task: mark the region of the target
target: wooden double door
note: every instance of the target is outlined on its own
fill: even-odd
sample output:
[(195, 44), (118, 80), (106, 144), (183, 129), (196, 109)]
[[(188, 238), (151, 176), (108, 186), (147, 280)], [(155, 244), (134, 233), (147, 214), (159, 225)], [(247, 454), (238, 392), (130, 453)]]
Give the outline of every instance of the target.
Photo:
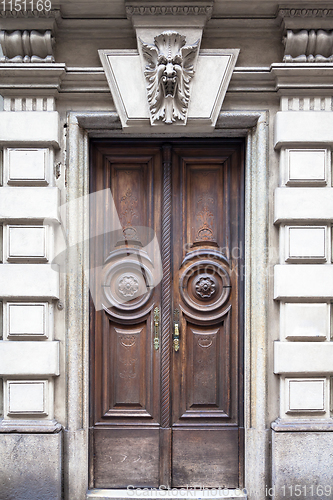
[(242, 140), (126, 140), (93, 141), (91, 145), (91, 192), (111, 189), (113, 202), (91, 207), (91, 230), (93, 235), (97, 226), (106, 228), (104, 234), (91, 240), (91, 268), (100, 268), (94, 285), (101, 290), (101, 308), (91, 302), (90, 339), (91, 364), (90, 381), (90, 475), (91, 487), (101, 488), (201, 486), (234, 488), (242, 485), (243, 465), (243, 291), (243, 144)]

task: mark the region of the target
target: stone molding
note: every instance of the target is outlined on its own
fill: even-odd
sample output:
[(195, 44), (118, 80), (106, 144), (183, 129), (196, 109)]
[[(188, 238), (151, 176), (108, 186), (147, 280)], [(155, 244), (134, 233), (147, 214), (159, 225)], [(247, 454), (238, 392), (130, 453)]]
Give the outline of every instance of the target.
[(13, 32), (4, 31), (4, 30), (0, 32), (0, 42), (4, 56), (0, 58), (0, 62), (29, 63), (54, 63), (53, 48), (55, 41), (53, 36), (51, 30), (46, 30), (43, 34), (35, 30), (30, 31), (26, 30), (23, 31), (17, 30)]
[(181, 4), (165, 5), (157, 2), (156, 5), (147, 4), (143, 3), (126, 5), (126, 15), (130, 20), (133, 15), (146, 16), (162, 16), (169, 15), (174, 16), (203, 15), (207, 17), (207, 20), (211, 18), (213, 7), (213, 2), (200, 2), (196, 5), (193, 5), (193, 2), (182, 2)]
[(276, 432), (321, 432), (319, 431), (333, 432), (333, 419), (305, 419), (291, 420), (278, 418), (273, 422), (271, 424), (271, 428)]
[(58, 21), (61, 17), (60, 10), (41, 11), (39, 12), (35, 10), (34, 11), (28, 10), (24, 11), (6, 10), (0, 10), (0, 25), (1, 29), (9, 31), (20, 30), (51, 30), (55, 33)]
[[(64, 95), (75, 92), (86, 93), (109, 93), (109, 88), (103, 67), (68, 67), (63, 63), (36, 63), (32, 65), (21, 63), (0, 63), (0, 95), (10, 98), (34, 98), (42, 96), (57, 96), (59, 91)], [(281, 92), (291, 100), (295, 94), (298, 98), (306, 99), (310, 98), (312, 102), (319, 94), (322, 99), (331, 98), (333, 85), (333, 65), (329, 63), (275, 63), (268, 67), (234, 67), (228, 91), (236, 93)], [(316, 105), (310, 104), (310, 109), (317, 109)], [(304, 111), (307, 105), (304, 101)]]
[(54, 97), (8, 97), (4, 96), (4, 111), (55, 111), (55, 101)]
[(333, 9), (321, 4), (317, 8), (307, 7), (303, 2), (303, 5), (299, 4), (294, 6), (280, 8), (278, 12), (278, 17), (281, 21), (281, 26), (283, 30), (292, 29), (298, 30), (305, 29), (331, 29), (332, 25)]
[(289, 17), (293, 18), (297, 17), (306, 18), (304, 17), (310, 18), (322, 18), (333, 17), (333, 9), (321, 8), (281, 8), (279, 11), (279, 16), (283, 18), (289, 18)]
[(30, 420), (21, 419), (17, 420), (11, 419), (12, 420), (4, 419), (0, 423), (0, 434), (7, 433), (22, 433), (35, 434), (33, 433), (42, 434), (52, 434), (59, 433), (62, 429), (62, 425), (55, 420)]
[(47, 11), (43, 10), (42, 11), (32, 10), (27, 10), (23, 11), (23, 10), (18, 11), (14, 10), (3, 10), (1, 11), (0, 12), (0, 19), (6, 18), (19, 19), (27, 19), (34, 18), (32, 19), (45, 18), (52, 18), (56, 17), (60, 15), (60, 11), (54, 10)]

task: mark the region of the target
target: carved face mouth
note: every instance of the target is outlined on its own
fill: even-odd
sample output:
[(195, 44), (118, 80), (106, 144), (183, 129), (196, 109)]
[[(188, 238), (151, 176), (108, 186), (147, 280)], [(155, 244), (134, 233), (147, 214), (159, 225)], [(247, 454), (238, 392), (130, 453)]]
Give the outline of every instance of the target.
[(179, 75), (181, 71), (181, 57), (178, 55), (173, 58), (168, 58), (161, 56), (159, 63), (159, 72), (161, 75), (161, 80), (164, 96), (165, 97), (169, 96), (173, 98), (175, 97), (177, 91), (177, 87), (179, 80)]

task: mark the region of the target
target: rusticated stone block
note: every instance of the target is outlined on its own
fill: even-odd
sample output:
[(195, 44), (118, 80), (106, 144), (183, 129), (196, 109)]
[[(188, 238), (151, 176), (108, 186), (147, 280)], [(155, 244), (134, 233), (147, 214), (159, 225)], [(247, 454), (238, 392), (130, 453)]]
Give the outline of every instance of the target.
[(272, 486), (273, 500), (293, 500), (299, 498), (304, 499), (322, 499), (333, 500), (332, 472), (333, 468), (333, 432), (273, 432), (272, 453)]
[(62, 432), (54, 434), (0, 434), (0, 454), (1, 458), (0, 479), (0, 496), (2, 500), (61, 500), (61, 496), (62, 486), (61, 481), (62, 473), (61, 460), (62, 446)]

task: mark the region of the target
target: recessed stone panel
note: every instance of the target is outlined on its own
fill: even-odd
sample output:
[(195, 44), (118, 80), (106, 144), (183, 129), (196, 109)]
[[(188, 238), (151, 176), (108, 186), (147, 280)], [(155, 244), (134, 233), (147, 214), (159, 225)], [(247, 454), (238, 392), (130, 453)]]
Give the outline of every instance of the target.
[(25, 414), (47, 415), (47, 389), (48, 381), (25, 381), (7, 381), (7, 401), (8, 415)]
[(48, 333), (47, 328), (48, 324), (47, 319), (48, 303), (7, 303), (7, 318), (8, 326), (7, 335), (9, 339), (18, 337), (19, 338), (30, 337), (44, 339), (48, 337)]
[(326, 227), (322, 226), (314, 227), (309, 226), (307, 227), (298, 226), (294, 227), (286, 227), (287, 233), (287, 244), (286, 261), (301, 261), (322, 262), (326, 262)]
[(302, 149), (296, 150), (287, 150), (287, 185), (326, 185), (327, 181), (327, 150), (323, 149)]
[(320, 379), (286, 379), (287, 387), (287, 413), (294, 412), (325, 412), (325, 394), (326, 378)]
[(16, 226), (12, 225), (8, 227), (8, 261), (22, 261), (26, 260), (43, 261), (47, 261), (47, 226)]
[(283, 331), (282, 334), (287, 340), (325, 340), (329, 338), (330, 320), (330, 306), (326, 303), (286, 303), (281, 305)]
[(34, 149), (12, 148), (7, 148), (7, 157), (6, 168), (8, 169), (7, 174), (8, 178), (7, 183), (10, 185), (24, 185), (29, 184), (44, 185), (48, 184), (47, 176), (48, 150), (47, 148)]

